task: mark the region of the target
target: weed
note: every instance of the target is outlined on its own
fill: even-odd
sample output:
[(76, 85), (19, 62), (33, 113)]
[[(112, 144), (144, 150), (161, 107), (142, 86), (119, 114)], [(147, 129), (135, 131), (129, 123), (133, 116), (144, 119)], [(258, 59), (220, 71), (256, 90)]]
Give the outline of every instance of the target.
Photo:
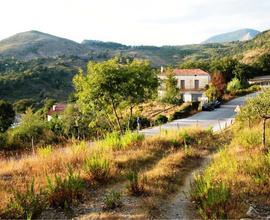
[(52, 154), (53, 150), (53, 149), (51, 145), (46, 145), (48, 146), (42, 147), (37, 149), (37, 153), (39, 157), (43, 158), (47, 158)]
[(45, 194), (41, 189), (39, 193), (35, 193), (34, 184), (34, 179), (31, 184), (27, 184), (26, 192), (14, 191), (13, 196), (10, 201), (5, 212), (4, 213), (5, 218), (19, 218), (30, 219), (38, 217), (46, 206), (45, 197), (44, 199)]
[(84, 187), (84, 183), (80, 177), (79, 175), (74, 173), (71, 167), (69, 167), (68, 170), (67, 176), (63, 178), (59, 175), (55, 175), (55, 179), (54, 183), (48, 176), (47, 179), (47, 187), (48, 201), (50, 206), (55, 208), (59, 207), (63, 208), (67, 208), (71, 205), (75, 203), (80, 199), (82, 198), (82, 192)]
[(88, 148), (87, 146), (87, 143), (84, 141), (82, 141), (77, 144), (73, 144), (71, 147), (72, 154), (73, 153), (75, 154), (86, 153)]
[(85, 160), (84, 167), (85, 172), (90, 176), (90, 178), (96, 181), (101, 182), (107, 180), (110, 176), (111, 167), (110, 165), (110, 161), (106, 158), (100, 154), (96, 153)]
[(132, 171), (130, 171), (127, 176), (127, 178), (129, 182), (127, 186), (127, 189), (130, 194), (135, 196), (139, 196), (143, 194), (145, 191), (144, 185), (145, 181), (144, 177), (141, 182), (140, 180), (139, 182), (138, 172)]
[(199, 207), (200, 214), (205, 218), (225, 218), (226, 216), (226, 204), (230, 196), (230, 192), (228, 187), (223, 183), (214, 183), (211, 178), (212, 177), (207, 176), (197, 175), (194, 182), (191, 186), (191, 192), (190, 194), (192, 199), (196, 201)]
[(121, 206), (122, 204), (121, 197), (121, 193), (113, 190), (111, 191), (105, 195), (104, 201), (105, 207), (103, 208), (108, 209), (114, 209)]

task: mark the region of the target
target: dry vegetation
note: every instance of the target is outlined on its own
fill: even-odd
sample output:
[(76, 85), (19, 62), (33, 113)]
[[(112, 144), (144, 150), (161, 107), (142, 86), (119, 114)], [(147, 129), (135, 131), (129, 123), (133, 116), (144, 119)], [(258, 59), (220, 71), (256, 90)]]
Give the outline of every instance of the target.
[[(251, 204), (257, 206), (266, 207), (270, 207), (270, 152), (266, 153), (261, 150), (261, 133), (260, 124), (256, 125), (251, 128), (236, 123), (233, 128), (233, 140), (228, 146), (220, 151), (216, 157), (205, 171), (197, 176), (191, 190), (192, 199), (196, 201), (200, 213), (203, 218), (222, 218), (237, 219), (246, 217), (246, 214)], [(268, 148), (270, 145), (270, 140), (268, 136), (267, 142)], [(268, 123), (268, 129), (270, 127)]]
[[(120, 202), (122, 196), (126, 199), (140, 195), (137, 201), (139, 207), (146, 213), (156, 216), (154, 212), (159, 201), (167, 197), (181, 185), (185, 176), (190, 170), (199, 165), (202, 158), (220, 145), (223, 145), (224, 138), (210, 131), (195, 128), (187, 130), (165, 131), (155, 137), (144, 139), (143, 135), (127, 133), (122, 137), (112, 134), (107, 136), (104, 140), (100, 141), (89, 147), (87, 143), (83, 142), (64, 149), (54, 149), (50, 146), (40, 148), (34, 156), (24, 157), (18, 160), (0, 160), (0, 194), (1, 198), (0, 207), (2, 217), (15, 218), (37, 217), (42, 211), (48, 207), (65, 209), (92, 199), (93, 195), (103, 198), (106, 193), (105, 203), (109, 207), (125, 207), (125, 203)], [(107, 192), (119, 183), (121, 187), (114, 191)], [(95, 191), (101, 192), (97, 196)], [(31, 184), (33, 184), (33, 189), (31, 192)], [(148, 205), (150, 200), (153, 205)], [(121, 208), (118, 215), (121, 216)]]

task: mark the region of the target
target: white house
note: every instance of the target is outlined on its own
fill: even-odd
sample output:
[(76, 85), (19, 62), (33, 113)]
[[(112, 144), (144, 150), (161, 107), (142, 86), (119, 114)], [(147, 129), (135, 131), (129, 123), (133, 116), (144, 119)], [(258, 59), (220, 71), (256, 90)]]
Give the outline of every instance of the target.
[[(200, 69), (173, 69), (173, 74), (177, 81), (177, 86), (179, 89), (180, 94), (182, 95), (184, 103), (185, 102), (200, 101), (204, 101), (206, 98), (204, 94), (205, 89), (207, 85), (209, 85), (211, 78), (210, 74)], [(163, 68), (161, 68), (161, 72), (159, 76), (161, 80), (161, 81), (166, 79), (167, 77), (167, 73), (163, 71)], [(165, 91), (163, 90), (165, 89), (163, 83), (161, 83), (161, 86), (159, 90), (159, 96), (163, 96)]]

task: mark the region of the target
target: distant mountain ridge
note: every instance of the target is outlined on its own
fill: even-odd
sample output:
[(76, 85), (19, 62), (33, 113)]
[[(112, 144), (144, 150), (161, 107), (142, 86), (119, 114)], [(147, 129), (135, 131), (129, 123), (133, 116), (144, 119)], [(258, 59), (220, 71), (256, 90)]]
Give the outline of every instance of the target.
[[(97, 61), (106, 60), (115, 56), (124, 56), (130, 58), (146, 59), (151, 61), (153, 66), (170, 65), (177, 65), (188, 60), (192, 60), (217, 58), (227, 56), (241, 56), (248, 62), (252, 62), (256, 56), (269, 50), (268, 37), (269, 30), (256, 35), (254, 39), (246, 41), (235, 41), (227, 43), (217, 43), (197, 44), (177, 46), (128, 46), (123, 44), (112, 42), (106, 42), (94, 40), (85, 40), (81, 43), (37, 31), (22, 32), (0, 41), (0, 59), (10, 58), (13, 57), (24, 61), (40, 58), (51, 58), (75, 56), (82, 59), (85, 62), (91, 60)], [(243, 29), (242, 34), (240, 34), (244, 40), (250, 39), (255, 34), (249, 29)], [(246, 55), (247, 50), (248, 54)]]
[(252, 29), (242, 29), (231, 32), (227, 32), (227, 33), (220, 34), (213, 36), (202, 42), (202, 44), (213, 43), (226, 43), (236, 41), (245, 41), (250, 40), (257, 36), (260, 32), (256, 30)]
[(0, 55), (5, 56), (13, 56), (17, 58), (30, 59), (40, 57), (51, 57), (64, 55), (79, 55), (77, 54), (83, 55), (89, 51), (82, 45), (74, 41), (44, 33), (37, 31), (28, 31), (20, 33), (14, 35), (1, 41), (0, 42)]

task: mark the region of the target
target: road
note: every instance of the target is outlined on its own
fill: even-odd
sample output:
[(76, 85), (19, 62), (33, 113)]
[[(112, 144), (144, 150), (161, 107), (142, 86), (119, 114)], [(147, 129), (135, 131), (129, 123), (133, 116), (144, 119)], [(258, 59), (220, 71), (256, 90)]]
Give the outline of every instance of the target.
[(144, 129), (139, 132), (142, 133), (146, 136), (150, 136), (154, 135), (159, 134), (161, 130), (176, 129), (181, 128), (192, 127), (196, 127), (207, 128), (212, 127), (214, 132), (219, 131), (231, 125), (236, 115), (235, 109), (239, 104), (239, 106), (243, 105), (245, 101), (248, 97), (253, 97), (258, 93), (253, 93), (245, 96), (239, 97), (232, 100), (221, 106), (213, 111), (205, 111), (197, 113), (189, 117), (182, 119), (175, 120), (167, 123), (160, 126)]

